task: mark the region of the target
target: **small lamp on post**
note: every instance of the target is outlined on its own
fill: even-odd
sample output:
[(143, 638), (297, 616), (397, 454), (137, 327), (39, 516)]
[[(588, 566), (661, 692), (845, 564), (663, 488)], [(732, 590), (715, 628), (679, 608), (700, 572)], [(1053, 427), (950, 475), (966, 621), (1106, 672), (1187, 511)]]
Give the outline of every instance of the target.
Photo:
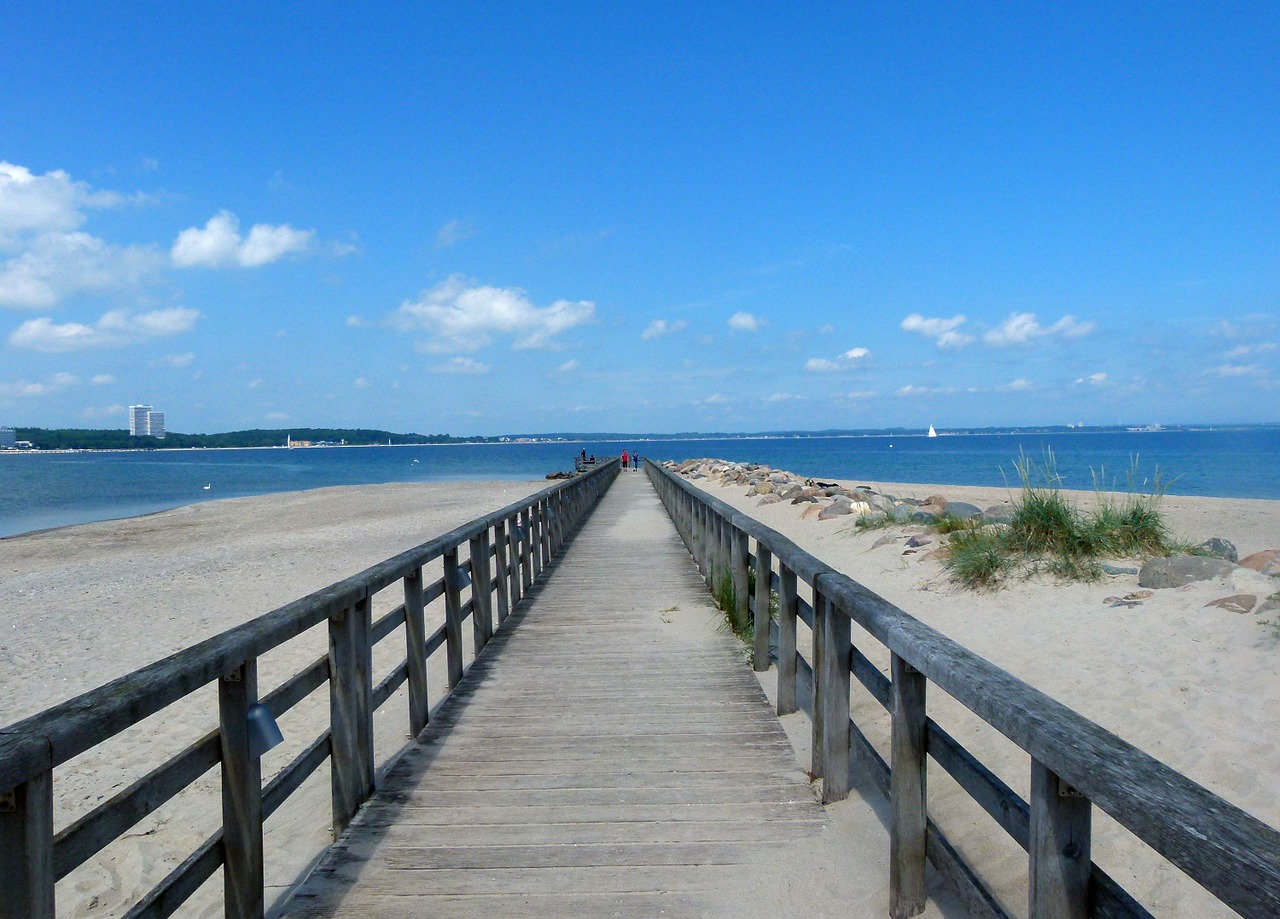
[(249, 707), (247, 716), (248, 724), (249, 753), (251, 757), (258, 758), (283, 742), (283, 735), (270, 710), (260, 702)]

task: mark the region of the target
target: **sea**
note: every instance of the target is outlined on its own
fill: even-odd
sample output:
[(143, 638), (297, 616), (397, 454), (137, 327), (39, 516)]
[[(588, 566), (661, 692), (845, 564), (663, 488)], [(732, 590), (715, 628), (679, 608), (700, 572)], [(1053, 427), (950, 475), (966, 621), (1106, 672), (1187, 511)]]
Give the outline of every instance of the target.
[(0, 458), (0, 538), (43, 529), (142, 515), (202, 501), (335, 486), (404, 482), (543, 479), (548, 473), (570, 470), (581, 449), (596, 456), (616, 455), (626, 449), (657, 460), (708, 457), (765, 464), (820, 479), (1017, 487), (1019, 462), (1030, 460), (1037, 477), (1052, 463), (1063, 488), (1092, 489), (1097, 480), (1109, 488), (1166, 489), (1169, 494), (1247, 498), (1280, 499), (1280, 427), (1234, 430), (1187, 430), (1032, 434), (890, 435), (474, 444), (2, 454)]

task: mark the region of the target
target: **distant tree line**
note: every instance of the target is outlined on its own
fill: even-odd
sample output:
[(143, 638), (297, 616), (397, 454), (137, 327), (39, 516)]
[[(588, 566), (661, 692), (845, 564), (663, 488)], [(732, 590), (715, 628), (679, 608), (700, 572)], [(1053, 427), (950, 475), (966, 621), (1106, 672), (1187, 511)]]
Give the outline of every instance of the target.
[(126, 430), (15, 428), (15, 438), (20, 441), (30, 441), (35, 448), (44, 450), (75, 449), (233, 448), (285, 446), (290, 436), (295, 441), (342, 443), (349, 445), (381, 445), (432, 444), (469, 442), (498, 442), (498, 437), (456, 437), (444, 434), (405, 434), (369, 429), (337, 429), (309, 428), (274, 430), (259, 429), (211, 434), (186, 434), (169, 431), (164, 439), (145, 436), (133, 437)]

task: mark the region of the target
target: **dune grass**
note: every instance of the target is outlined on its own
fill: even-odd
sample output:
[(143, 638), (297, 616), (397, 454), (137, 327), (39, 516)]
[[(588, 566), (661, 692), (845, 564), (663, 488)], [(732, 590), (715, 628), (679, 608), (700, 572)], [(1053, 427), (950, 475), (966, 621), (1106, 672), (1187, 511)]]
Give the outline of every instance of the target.
[(1064, 495), (1053, 452), (1047, 449), (1040, 464), (1022, 452), (1014, 464), (1021, 488), (1012, 500), (1012, 520), (1006, 525), (959, 522), (939, 531), (950, 533), (948, 567), (956, 581), (974, 589), (997, 589), (1014, 571), (1046, 571), (1064, 580), (1096, 580), (1101, 577), (1100, 559), (1144, 555), (1166, 555), (1176, 549), (1158, 510), (1168, 485), (1157, 470), (1151, 481), (1140, 478), (1137, 457), (1130, 462), (1127, 493), (1117, 498), (1101, 470), (1093, 475), (1097, 504), (1091, 512), (1082, 511)]

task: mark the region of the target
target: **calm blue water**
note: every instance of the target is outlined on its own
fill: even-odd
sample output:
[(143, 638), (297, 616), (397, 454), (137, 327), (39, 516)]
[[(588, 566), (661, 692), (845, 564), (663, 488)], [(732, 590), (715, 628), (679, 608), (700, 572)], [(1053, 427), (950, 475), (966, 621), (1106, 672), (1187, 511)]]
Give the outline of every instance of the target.
[(0, 456), (0, 537), (43, 528), (137, 515), (207, 500), (340, 485), (456, 480), (541, 479), (547, 472), (569, 469), (579, 449), (605, 456), (635, 446), (654, 459), (682, 459), (707, 456), (763, 463), (818, 478), (1001, 486), (1017, 480), (1013, 465), (1022, 449), (1038, 461), (1046, 448), (1053, 450), (1065, 488), (1092, 488), (1091, 469), (1105, 468), (1107, 479), (1124, 485), (1131, 458), (1138, 456), (1142, 475), (1149, 478), (1158, 470), (1173, 494), (1280, 499), (1280, 429), (1214, 432), (1089, 433), (1048, 435), (992, 435), (777, 439), (701, 439), (644, 443), (522, 444), (97, 453)]

